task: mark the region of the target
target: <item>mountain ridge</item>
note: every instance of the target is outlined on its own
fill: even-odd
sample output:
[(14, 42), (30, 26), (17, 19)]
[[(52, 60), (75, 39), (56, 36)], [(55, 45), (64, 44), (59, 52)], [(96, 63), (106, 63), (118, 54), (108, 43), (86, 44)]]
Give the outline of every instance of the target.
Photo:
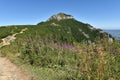
[[(86, 41), (91, 43), (95, 41), (97, 37), (98, 38), (102, 39), (105, 38), (111, 38), (113, 37), (109, 34), (100, 29), (97, 29), (92, 26), (89, 24), (78, 21), (71, 15), (63, 13), (60, 13), (56, 14), (50, 17), (47, 21), (38, 23), (37, 25), (32, 25), (14, 26), (4, 27), (6, 28), (1, 27), (0, 30), (1, 31), (3, 35), (0, 35), (1, 38), (0, 39), (12, 34), (13, 33), (17, 31), (17, 32), (24, 28), (28, 28), (28, 31), (23, 36), (26, 35), (34, 35), (32, 36), (33, 38), (36, 34), (37, 32), (37, 35), (43, 37), (47, 37), (52, 36), (51, 40), (59, 42), (59, 40), (62, 44), (62, 42), (69, 43)], [(22, 35), (21, 37), (22, 39)], [(6, 30), (7, 29), (9, 30)], [(55, 40), (56, 39), (58, 40)]]

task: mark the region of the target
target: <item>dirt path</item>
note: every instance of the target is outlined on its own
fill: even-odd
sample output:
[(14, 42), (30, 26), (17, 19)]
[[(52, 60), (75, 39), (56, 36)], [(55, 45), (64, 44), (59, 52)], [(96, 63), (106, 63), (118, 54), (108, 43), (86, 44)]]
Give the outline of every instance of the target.
[[(0, 80), (33, 80), (33, 77), (25, 71), (24, 72), (21, 68), (14, 64), (10, 62), (7, 58), (3, 57), (0, 57)], [(10, 45), (10, 43), (14, 41), (16, 38), (15, 36), (18, 34), (22, 34), (23, 32), (27, 30), (27, 28), (23, 29), (22, 29), (20, 33), (16, 33), (12, 35), (2, 39), (3, 41), (0, 46), (1, 47), (8, 45)]]
[(7, 45), (11, 45), (9, 44), (14, 41), (16, 38), (15, 36), (18, 34), (22, 34), (23, 32), (27, 30), (27, 28), (22, 29), (19, 33), (12, 34), (14, 35), (7, 36), (7, 37), (2, 39), (2, 41), (4, 42), (0, 43), (0, 48)]
[(24, 71), (20, 68), (9, 61), (8, 59), (0, 57), (0, 80), (33, 80), (33, 78), (27, 74), (28, 73)]

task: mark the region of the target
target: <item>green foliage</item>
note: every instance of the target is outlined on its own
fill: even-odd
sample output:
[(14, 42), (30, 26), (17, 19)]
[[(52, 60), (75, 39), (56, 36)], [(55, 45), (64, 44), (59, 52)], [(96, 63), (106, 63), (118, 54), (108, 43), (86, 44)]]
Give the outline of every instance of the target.
[(0, 27), (0, 39), (4, 38), (15, 33), (16, 33), (20, 32), (23, 27), (14, 26), (10, 26), (8, 27)]
[[(22, 28), (27, 28), (28, 30), (21, 34), (16, 35), (17, 38), (15, 42), (11, 43), (11, 45), (7, 46), (1, 48), (1, 53), (9, 58), (14, 62), (21, 63), (19, 64), (25, 65), (25, 67), (37, 77), (40, 78), (37, 80), (116, 80), (120, 79), (119, 74), (120, 76), (120, 70), (119, 66), (120, 58), (120, 43), (116, 42), (110, 43), (108, 41), (108, 34), (106, 33), (101, 33), (101, 30), (97, 29), (95, 29), (91, 26), (89, 24), (85, 24), (81, 22), (79, 22), (73, 19), (68, 19), (66, 20), (62, 20), (58, 21), (56, 20), (52, 20), (44, 22), (42, 22), (37, 25), (30, 25), (3, 27), (0, 28), (0, 39), (1, 39), (9, 35), (20, 32)], [(95, 44), (88, 44), (84, 43), (88, 40), (92, 40), (91, 41), (95, 42)], [(90, 37), (86, 37), (85, 35), (86, 34)]]
[[(33, 37), (27, 36), (24, 40), (24, 42), (16, 42), (7, 48), (9, 48), (10, 49), (5, 49), (4, 47), (5, 52), (6, 50), (10, 50), (7, 52), (11, 52), (14, 46), (16, 49), (16, 50), (13, 55), (5, 54), (8, 55), (11, 57), (15, 57), (15, 61), (17, 57), (17, 59), (20, 63), (25, 64), (28, 70), (32, 71), (32, 75), (33, 74), (40, 79), (37, 80), (43, 79), (50, 80), (57, 80), (55, 79), (62, 80), (97, 80), (95, 79), (102, 80), (110, 80), (108, 79), (118, 80), (120, 77), (119, 78), (120, 72), (119, 74), (120, 68), (119, 69), (120, 55), (120, 43), (116, 42), (110, 43), (107, 42), (107, 39), (101, 40), (96, 40), (96, 44), (91, 44), (89, 45), (84, 43), (74, 43), (74, 45), (72, 44), (73, 45), (66, 43), (57, 43), (49, 41), (49, 38), (43, 39), (37, 35), (36, 35), (33, 40)], [(19, 53), (19, 55), (16, 54)], [(47, 74), (47, 79), (46, 77)]]
[[(103, 32), (102, 34), (102, 30), (93, 28), (91, 25), (80, 22), (73, 19), (67, 19), (65, 20), (61, 20), (59, 21), (55, 20), (51, 20), (46, 22), (42, 22), (37, 25), (38, 26), (42, 26), (46, 27), (51, 31), (54, 36), (58, 36), (56, 37), (63, 42), (67, 42), (70, 43), (74, 41), (78, 42), (90, 40), (93, 41), (98, 37), (103, 38), (109, 34)], [(85, 35), (86, 33), (89, 37), (88, 39)], [(53, 24), (55, 25), (52, 25)]]
[[(94, 40), (98, 37), (103, 38), (109, 34), (105, 33), (101, 33), (101, 30), (100, 29), (96, 29), (91, 26), (88, 24), (83, 23), (75, 20), (73, 19), (68, 19), (64, 20), (56, 21), (58, 20), (52, 20), (44, 22), (42, 22), (37, 25), (28, 25), (14, 26), (4, 27), (0, 27), (0, 39), (7, 37), (8, 35), (12, 35), (12, 34), (20, 32), (20, 30), (26, 27), (29, 29), (24, 33), (22, 35), (18, 35), (18, 38), (22, 38), (20, 39), (27, 37), (25, 36), (30, 36), (34, 38), (36, 34), (41, 36), (41, 38), (49, 37), (50, 38), (56, 42), (66, 43), (70, 43), (70, 44), (74, 42), (76, 42), (89, 41), (87, 40), (94, 42)], [(57, 40), (59, 41), (56, 41)]]

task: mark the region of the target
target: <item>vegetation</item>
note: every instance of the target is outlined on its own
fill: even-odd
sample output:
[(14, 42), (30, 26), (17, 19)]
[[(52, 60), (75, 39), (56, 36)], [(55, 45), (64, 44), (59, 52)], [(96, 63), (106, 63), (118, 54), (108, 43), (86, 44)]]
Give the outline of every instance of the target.
[(22, 27), (15, 26), (12, 26), (8, 27), (0, 27), (0, 39), (7, 37), (8, 35), (12, 35), (12, 34), (20, 32), (20, 29), (21, 31)]
[[(32, 37), (27, 37), (23, 40), (25, 40), (24, 44), (23, 42), (16, 42), (9, 46), (7, 46), (2, 49), (2, 53), (9, 53), (5, 55), (7, 56), (14, 61), (20, 62), (20, 64), (24, 65), (31, 73), (37, 77), (38, 77), (38, 80), (42, 79), (42, 80), (46, 79), (47, 80), (88, 80), (110, 80), (108, 79), (118, 80), (120, 77), (119, 78), (120, 72), (119, 74), (120, 68), (119, 70), (120, 52), (120, 43), (116, 42), (112, 43), (108, 43), (106, 39), (97, 41), (96, 44), (90, 44), (90, 45), (83, 42), (81, 43), (68, 44), (66, 43), (62, 44), (57, 42), (58, 43), (51, 42), (50, 43), (48, 39), (44, 40), (42, 39), (38, 36), (35, 36), (37, 37), (33, 39)], [(17, 48), (15, 49), (17, 50), (13, 50), (13, 47)]]
[[(15, 42), (14, 42), (10, 45), (2, 47), (0, 51), (2, 55), (7, 57), (16, 64), (21, 65), (35, 76), (39, 80), (119, 80), (120, 78), (120, 63), (119, 65), (120, 59), (120, 43), (116, 41), (112, 42), (113, 43), (108, 42), (108, 36), (109, 34), (103, 32), (99, 29), (96, 29), (89, 25), (90, 24), (85, 24), (81, 22), (79, 22), (73, 19), (69, 19), (65, 20), (61, 20), (59, 21), (55, 20), (51, 20), (44, 22), (42, 22), (36, 25), (20, 26), (2, 27), (0, 28), (0, 32), (4, 34), (0, 34), (1, 38), (1, 39), (5, 37), (14, 33), (20, 32), (21, 29), (25, 28), (29, 29), (22, 34), (19, 34), (16, 36), (17, 38)], [(89, 39), (92, 43), (86, 43)]]

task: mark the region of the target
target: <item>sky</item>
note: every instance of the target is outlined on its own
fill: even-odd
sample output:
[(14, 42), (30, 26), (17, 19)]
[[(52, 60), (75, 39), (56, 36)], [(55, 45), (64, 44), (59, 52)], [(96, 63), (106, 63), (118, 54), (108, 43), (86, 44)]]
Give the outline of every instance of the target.
[(61, 12), (72, 15), (77, 20), (86, 23), (88, 23), (97, 28), (106, 29), (120, 29), (120, 0), (0, 0), (0, 26), (9, 25), (26, 25), (28, 24), (33, 25), (38, 23), (42, 21), (46, 21), (49, 17), (60, 12)]

